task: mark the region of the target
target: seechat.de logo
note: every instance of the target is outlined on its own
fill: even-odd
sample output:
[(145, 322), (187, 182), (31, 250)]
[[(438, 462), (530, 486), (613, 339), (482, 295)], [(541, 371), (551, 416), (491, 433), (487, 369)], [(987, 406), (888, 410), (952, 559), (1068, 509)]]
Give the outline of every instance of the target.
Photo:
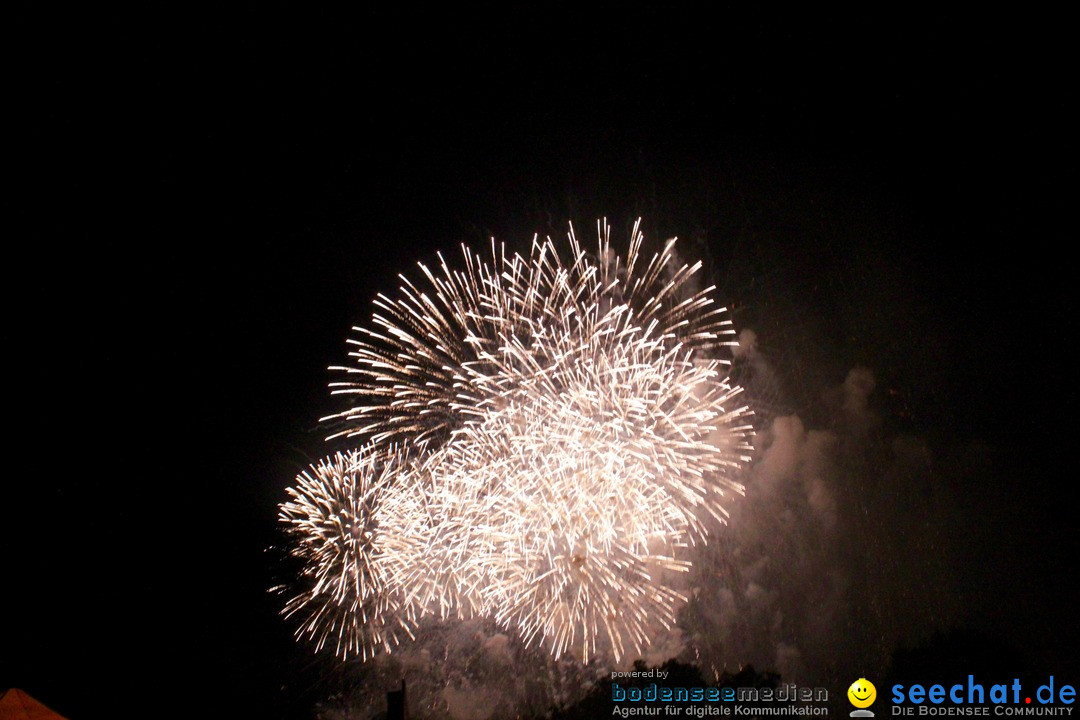
[(968, 675), (966, 683), (928, 685), (919, 683), (909, 685), (897, 684), (892, 686), (892, 715), (909, 716), (1017, 716), (1044, 715), (1071, 716), (1077, 690), (1071, 685), (1062, 683), (1051, 674), (1047, 683), (1039, 686), (1034, 693), (1024, 689), (1019, 679), (1014, 677), (1010, 685), (1005, 683), (986, 685), (977, 681), (974, 675)]

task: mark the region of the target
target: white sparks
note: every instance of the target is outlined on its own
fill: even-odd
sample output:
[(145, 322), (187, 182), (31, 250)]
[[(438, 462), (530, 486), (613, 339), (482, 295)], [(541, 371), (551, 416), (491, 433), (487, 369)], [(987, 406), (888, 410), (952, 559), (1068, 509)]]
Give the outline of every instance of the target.
[(464, 270), (453, 270), (440, 255), (437, 270), (419, 266), (429, 287), (422, 290), (403, 276), (399, 297), (378, 296), (372, 329), (356, 328), (344, 381), (331, 383), (332, 393), (354, 396), (357, 404), (325, 419), (338, 427), (333, 437), (356, 437), (361, 449), (332, 457), (300, 475), (280, 513), (294, 536), (293, 554), (304, 561), (306, 589), (288, 602), (285, 613), (305, 618), (299, 633), (345, 657), (392, 650), (424, 618), (490, 617), (528, 642), (543, 642), (555, 656), (574, 651), (585, 661), (606, 650), (617, 659), (646, 649), (657, 629), (670, 627), (686, 598), (665, 582), (665, 575), (687, 571), (686, 547), (706, 540), (710, 521), (724, 519), (724, 493), (743, 491), (734, 476), (748, 459), (751, 426), (715, 352), (735, 331), (708, 293), (689, 289), (699, 265), (674, 267), (673, 240), (647, 262), (639, 255), (643, 237), (636, 225), (625, 262), (611, 249), (607, 223), (598, 223), (599, 246), (592, 256), (569, 234), (570, 258), (564, 262), (551, 239), (534, 239), (530, 257), (508, 256), (492, 242), (490, 262), (464, 247)]

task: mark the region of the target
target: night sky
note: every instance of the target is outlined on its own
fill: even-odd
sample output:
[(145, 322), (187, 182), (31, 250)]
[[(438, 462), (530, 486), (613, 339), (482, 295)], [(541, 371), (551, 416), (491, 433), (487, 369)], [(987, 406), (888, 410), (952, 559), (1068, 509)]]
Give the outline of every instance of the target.
[[(395, 291), (397, 275), (466, 241), (480, 246), (493, 236), (525, 251), (534, 232), (561, 237), (571, 219), (585, 238), (604, 216), (622, 243), (639, 215), (650, 240), (679, 235), (689, 256), (698, 252), (739, 328), (752, 328), (779, 381), (763, 398), (766, 417), (797, 413), (808, 427), (828, 427), (827, 396), (856, 366), (871, 369), (877, 382), (868, 399), (886, 437), (916, 438), (930, 453), (935, 485), (971, 502), (944, 520), (981, 539), (954, 557), (954, 596), (975, 609), (937, 630), (966, 629), (1022, 658), (1026, 671), (1078, 680), (1076, 603), (1076, 273), (1074, 264), (1076, 173), (1075, 51), (1063, 16), (946, 14), (898, 6), (863, 16), (829, 11), (663, 10), (320, 10), (252, 7), (105, 15), (90, 10), (25, 17), (7, 108), (13, 191), (4, 270), (7, 467), (3, 485), (0, 687), (18, 686), (71, 718), (167, 716), (301, 718), (341, 680), (341, 671), (295, 642), (268, 587), (282, 581), (276, 507), (297, 472), (329, 451), (317, 419), (343, 407), (327, 393), (328, 366), (345, 361), (348, 330), (369, 320), (374, 293)], [(891, 590), (916, 598), (925, 579), (916, 568)]]

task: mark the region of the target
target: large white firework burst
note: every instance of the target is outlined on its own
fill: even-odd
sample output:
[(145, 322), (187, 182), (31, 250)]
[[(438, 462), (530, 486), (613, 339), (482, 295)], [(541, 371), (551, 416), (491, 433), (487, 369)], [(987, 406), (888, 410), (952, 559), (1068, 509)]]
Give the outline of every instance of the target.
[(356, 404), (328, 418), (340, 436), (363, 443), (357, 454), (302, 475), (281, 515), (295, 534), (314, 586), (292, 599), (287, 610), (306, 614), (301, 632), (323, 642), (333, 635), (338, 655), (388, 650), (425, 615), (441, 618), (487, 615), (528, 641), (542, 640), (556, 657), (573, 649), (583, 660), (607, 650), (616, 658), (643, 651), (658, 628), (670, 626), (685, 598), (664, 578), (688, 568), (687, 546), (704, 541), (713, 522), (724, 517), (724, 494), (741, 491), (736, 472), (748, 459), (750, 427), (717, 351), (735, 333), (709, 289), (695, 290), (691, 281), (701, 266), (678, 265), (673, 239), (648, 262), (640, 255), (643, 237), (636, 225), (625, 261), (610, 248), (610, 227), (599, 222), (597, 252), (589, 254), (569, 231), (569, 257), (564, 261), (553, 241), (535, 239), (528, 259), (492, 245), (490, 261), (463, 247), (463, 269), (454, 271), (441, 255), (437, 273), (421, 265), (426, 289), (403, 277), (399, 297), (378, 296), (372, 328), (357, 328), (344, 379), (331, 385), (333, 392), (355, 397)]

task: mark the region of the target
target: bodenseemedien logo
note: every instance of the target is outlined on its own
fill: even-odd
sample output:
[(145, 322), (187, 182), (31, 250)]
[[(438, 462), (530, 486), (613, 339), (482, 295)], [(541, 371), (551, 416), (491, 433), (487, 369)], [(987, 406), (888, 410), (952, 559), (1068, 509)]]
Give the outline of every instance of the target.
[(856, 709), (850, 713), (850, 717), (874, 717), (874, 713), (866, 708), (870, 707), (874, 702), (876, 698), (876, 688), (870, 681), (864, 678), (860, 678), (852, 683), (848, 690), (847, 694), (849, 701)]

